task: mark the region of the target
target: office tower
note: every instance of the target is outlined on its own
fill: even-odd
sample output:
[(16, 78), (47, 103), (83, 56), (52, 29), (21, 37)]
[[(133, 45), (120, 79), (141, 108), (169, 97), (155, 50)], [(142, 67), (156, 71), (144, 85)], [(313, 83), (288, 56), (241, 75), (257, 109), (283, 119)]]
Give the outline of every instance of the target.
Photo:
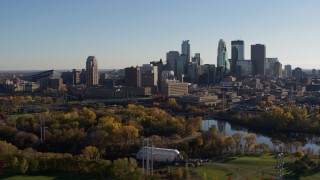
[(253, 73), (256, 75), (265, 75), (266, 69), (265, 70), (266, 64), (266, 49), (265, 45), (259, 44), (254, 44), (256, 45), (251, 45), (251, 58), (253, 65)]
[(278, 58), (266, 58), (266, 74), (269, 75), (275, 75), (274, 66), (275, 63), (280, 61), (278, 61)]
[(196, 63), (198, 65), (202, 65), (202, 63), (203, 65), (202, 60), (200, 56), (200, 53), (195, 53), (195, 55), (192, 59), (192, 62)]
[(285, 76), (288, 77), (292, 77), (292, 69), (291, 65), (285, 65)]
[(300, 81), (303, 76), (303, 73), (301, 68), (298, 67), (296, 68), (292, 71), (292, 76), (298, 81)]
[(177, 72), (176, 65), (178, 60), (179, 60), (180, 53), (177, 51), (169, 51), (166, 55), (167, 64), (170, 66), (170, 70), (174, 71), (175, 75)]
[(201, 65), (199, 69), (199, 84), (208, 85), (213, 85), (217, 82), (215, 80), (216, 78), (216, 69), (215, 65), (211, 64), (204, 64), (206, 65)]
[(252, 61), (250, 60), (238, 60), (236, 64), (236, 67), (238, 67), (238, 70), (236, 70), (236, 77), (240, 79), (241, 77), (246, 76), (252, 75)]
[(63, 78), (63, 83), (67, 85), (74, 85), (73, 80), (73, 73), (69, 71), (65, 72), (62, 72), (61, 75), (62, 80)]
[(187, 59), (188, 59), (187, 55), (186, 54), (182, 54), (179, 56), (179, 60), (177, 62), (177, 75), (178, 79), (181, 75), (186, 74), (184, 75), (188, 74), (188, 65), (189, 63)]
[(186, 40), (182, 42), (181, 49), (181, 54), (182, 54), (186, 55), (188, 64), (190, 61), (191, 56), (190, 47), (189, 40)]
[(158, 68), (157, 66), (153, 66), (150, 64), (143, 64), (142, 68), (141, 66), (140, 68), (141, 78), (141, 86), (144, 87), (152, 87), (158, 86)]
[(274, 72), (274, 76), (278, 77), (282, 77), (282, 64), (281, 63), (277, 61), (278, 62), (275, 62), (273, 66)]
[(230, 64), (228, 58), (227, 50), (225, 41), (221, 39), (220, 40), (218, 45), (217, 60), (217, 68), (220, 67), (222, 67), (224, 72), (224, 76), (230, 72)]
[(317, 78), (317, 70), (316, 69), (312, 69), (312, 76), (313, 78)]
[(99, 77), (98, 73), (98, 69), (97, 58), (96, 60), (95, 56), (90, 56), (87, 58), (86, 67), (86, 83), (87, 87), (95, 86), (98, 85), (98, 81)]
[(73, 85), (78, 85), (80, 82), (80, 70), (74, 69), (72, 70), (73, 78)]
[(190, 79), (190, 82), (195, 84), (198, 83), (198, 78), (199, 76), (198, 69), (200, 65), (199, 65), (195, 62), (191, 62), (188, 67), (188, 75)]
[(127, 67), (129, 68), (125, 68), (125, 85), (128, 87), (141, 87), (141, 79), (140, 68), (138, 67)]
[(239, 60), (244, 60), (244, 41), (240, 40), (233, 40), (235, 41), (231, 41), (231, 66), (230, 64), (231, 68), (231, 74), (233, 74), (234, 76), (236, 69), (236, 62)]
[(153, 61), (149, 63), (151, 64), (155, 67), (157, 68), (157, 72), (158, 78), (157, 80), (158, 84), (158, 88), (160, 91), (162, 87), (161, 86), (161, 76), (162, 72), (164, 69), (164, 67), (162, 59), (159, 60), (161, 61)]

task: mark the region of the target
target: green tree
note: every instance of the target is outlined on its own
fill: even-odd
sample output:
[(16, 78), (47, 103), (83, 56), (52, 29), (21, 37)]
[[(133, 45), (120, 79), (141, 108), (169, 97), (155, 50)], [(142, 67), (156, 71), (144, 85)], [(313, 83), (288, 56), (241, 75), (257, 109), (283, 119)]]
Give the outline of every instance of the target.
[(29, 167), (29, 163), (28, 163), (27, 159), (23, 158), (22, 159), (20, 163), (20, 167), (19, 168), (21, 173), (24, 174), (26, 173)]

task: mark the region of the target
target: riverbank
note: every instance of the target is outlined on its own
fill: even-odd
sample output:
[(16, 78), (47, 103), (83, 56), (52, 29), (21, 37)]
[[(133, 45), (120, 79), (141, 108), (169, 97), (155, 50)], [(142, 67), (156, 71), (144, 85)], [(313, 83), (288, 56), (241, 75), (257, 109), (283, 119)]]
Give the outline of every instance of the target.
[(220, 115), (221, 114), (212, 116), (213, 119), (221, 120), (224, 121), (238, 125), (242, 125), (247, 127), (249, 128), (253, 128), (261, 130), (262, 129), (266, 131), (272, 131), (282, 133), (303, 133), (320, 135), (320, 133), (319, 129), (315, 130), (313, 129), (309, 129), (305, 127), (295, 128), (290, 128), (275, 126), (266, 126), (267, 122), (263, 122), (261, 123), (262, 120), (256, 119), (252, 119), (248, 120), (243, 118), (240, 118), (235, 115), (231, 115), (224, 113), (226, 114)]

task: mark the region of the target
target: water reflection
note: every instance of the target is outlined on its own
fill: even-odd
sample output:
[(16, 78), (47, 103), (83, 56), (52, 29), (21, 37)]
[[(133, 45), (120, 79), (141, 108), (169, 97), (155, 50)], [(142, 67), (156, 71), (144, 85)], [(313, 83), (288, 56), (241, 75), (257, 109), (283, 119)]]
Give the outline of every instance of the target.
[(231, 124), (225, 121), (219, 120), (203, 120), (202, 125), (203, 130), (207, 131), (212, 125), (216, 126), (218, 130), (220, 135), (224, 136), (225, 135), (230, 136), (238, 132), (242, 133), (244, 135), (251, 133), (255, 133), (257, 136), (257, 143), (264, 143), (268, 144), (270, 148), (277, 148), (280, 146), (292, 146), (296, 142), (301, 142), (302, 148), (303, 149), (311, 148), (316, 154), (320, 148), (320, 135), (316, 134), (294, 133), (276, 132), (276, 131), (259, 128), (250, 127), (243, 125), (235, 124)]

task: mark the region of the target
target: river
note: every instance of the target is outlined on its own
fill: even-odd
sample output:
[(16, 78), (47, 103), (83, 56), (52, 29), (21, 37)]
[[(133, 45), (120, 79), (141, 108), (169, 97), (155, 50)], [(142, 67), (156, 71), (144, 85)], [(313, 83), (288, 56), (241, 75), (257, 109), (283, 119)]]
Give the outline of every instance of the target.
[(302, 145), (300, 149), (305, 150), (308, 148), (314, 149), (313, 150), (316, 155), (320, 149), (320, 135), (318, 134), (293, 133), (277, 132), (270, 130), (261, 129), (237, 124), (229, 123), (225, 121), (221, 120), (202, 120), (202, 126), (203, 130), (208, 131), (211, 126), (215, 124), (220, 135), (230, 136), (238, 132), (243, 133), (241, 134), (245, 135), (249, 133), (254, 133), (257, 135), (257, 139), (256, 144), (263, 143), (268, 144), (270, 148), (274, 148), (278, 149), (280, 145), (282, 146), (287, 143), (287, 147), (290, 143), (293, 149), (293, 143), (299, 141)]

